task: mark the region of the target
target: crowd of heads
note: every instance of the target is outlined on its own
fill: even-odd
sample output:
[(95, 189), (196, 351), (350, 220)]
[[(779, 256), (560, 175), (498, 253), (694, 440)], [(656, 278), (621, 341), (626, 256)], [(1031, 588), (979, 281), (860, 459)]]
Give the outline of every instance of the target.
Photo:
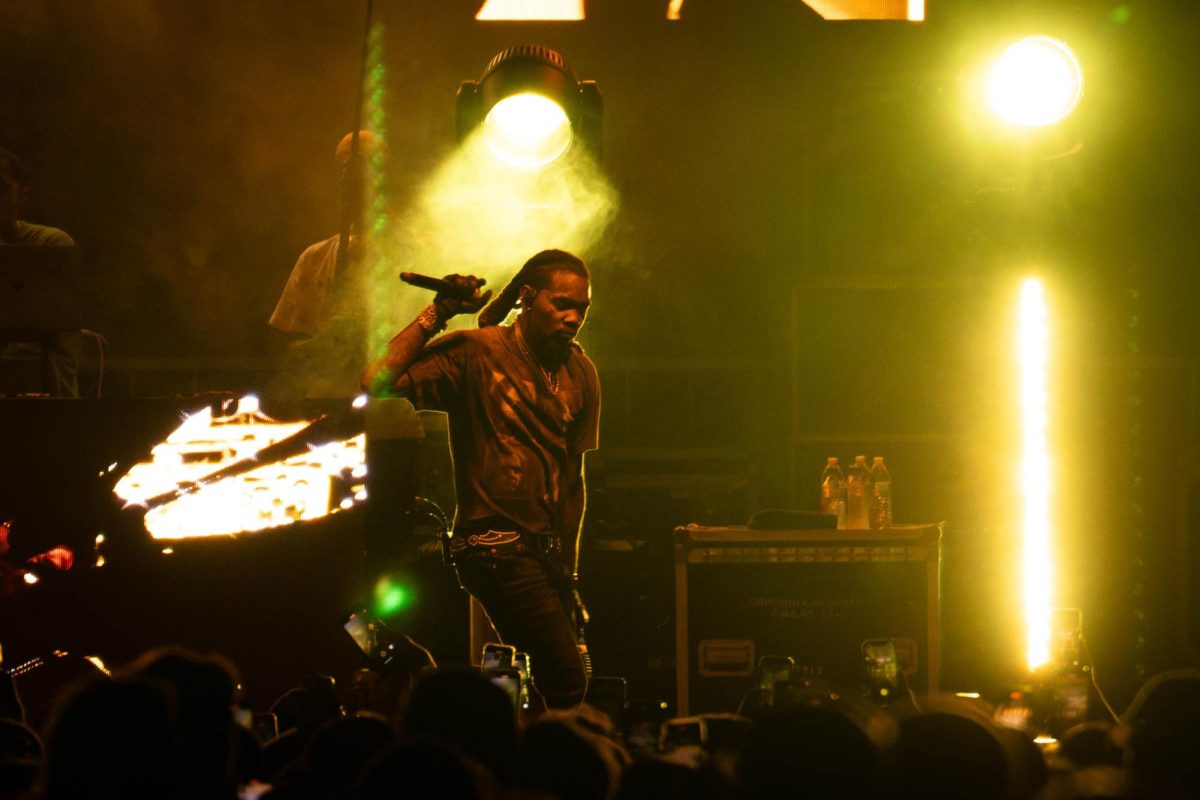
[(110, 674), (95, 673), (64, 687), (46, 708), (30, 708), (21, 701), (21, 680), (3, 672), (0, 695), (0, 798), (270, 798), (299, 800), (393, 798), (482, 798), (532, 800), (760, 799), (777, 798), (912, 800), (1196, 797), (1200, 789), (1200, 671), (1168, 673), (1150, 682), (1120, 719), (1087, 722), (1063, 733), (1050, 749), (1022, 731), (999, 726), (984, 701), (945, 697), (906, 697), (886, 708), (822, 687), (780, 702), (758, 702), (735, 714), (708, 716), (707, 736), (675, 748), (667, 735), (642, 739), (634, 732), (656, 722), (624, 713), (616, 720), (589, 706), (525, 717), (515, 714), (509, 695), (474, 668), (428, 670), (416, 677), (366, 669), (342, 686), (325, 676), (311, 676), (276, 700), (268, 713), (242, 709), (238, 672), (222, 658), (178, 650), (157, 650)]

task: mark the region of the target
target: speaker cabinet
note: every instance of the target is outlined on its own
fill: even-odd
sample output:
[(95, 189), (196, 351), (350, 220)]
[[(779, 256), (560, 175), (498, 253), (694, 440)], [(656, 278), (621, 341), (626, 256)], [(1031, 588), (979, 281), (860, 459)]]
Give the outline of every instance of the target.
[(675, 529), (677, 713), (681, 715), (733, 711), (753, 684), (757, 659), (764, 655), (790, 656), (795, 660), (797, 677), (817, 677), (847, 692), (862, 685), (864, 673), (862, 643), (872, 639), (894, 639), (898, 660), (913, 690), (935, 691), (939, 681), (939, 586), (941, 525), (899, 526), (883, 531), (761, 531), (742, 527), (712, 528), (691, 525)]

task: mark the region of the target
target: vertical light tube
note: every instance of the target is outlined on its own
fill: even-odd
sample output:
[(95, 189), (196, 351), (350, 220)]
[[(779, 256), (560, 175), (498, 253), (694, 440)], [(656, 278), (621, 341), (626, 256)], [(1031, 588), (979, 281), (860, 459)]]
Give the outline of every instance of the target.
[(1049, 337), (1048, 313), (1041, 282), (1031, 277), (1021, 285), (1018, 320), (1018, 333), (1022, 451), (1020, 466), (1020, 483), (1023, 508), (1022, 531), (1022, 573), (1027, 665), (1033, 671), (1049, 659), (1053, 575), (1050, 514), (1051, 470), (1047, 431), (1049, 399), (1048, 381)]

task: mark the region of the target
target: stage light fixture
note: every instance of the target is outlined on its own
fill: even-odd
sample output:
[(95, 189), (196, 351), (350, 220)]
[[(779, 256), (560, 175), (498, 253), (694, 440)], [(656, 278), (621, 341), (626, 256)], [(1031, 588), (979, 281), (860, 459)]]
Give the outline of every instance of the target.
[(571, 143), (571, 126), (566, 114), (558, 104), (544, 96), (530, 92), (511, 96), (499, 101), (488, 114), (483, 123), (484, 140), (495, 155), (517, 166), (538, 167), (554, 161), (564, 153)]
[(1009, 46), (991, 68), (987, 81), (987, 99), (993, 113), (1001, 120), (1024, 127), (1044, 127), (1060, 121), (1072, 112), (1082, 96), (1083, 78), (1080, 66), (1075, 56), (1066, 44), (1048, 36), (1037, 35), (1024, 38)]
[(480, 127), (488, 149), (505, 164), (524, 169), (538, 169), (556, 161), (575, 144), (581, 144), (599, 158), (602, 120), (602, 98), (594, 81), (579, 81), (558, 52), (538, 45), (524, 45), (506, 49), (492, 58), (478, 81), (466, 81), (461, 84), (457, 99), (457, 129), (459, 142), (464, 141)]

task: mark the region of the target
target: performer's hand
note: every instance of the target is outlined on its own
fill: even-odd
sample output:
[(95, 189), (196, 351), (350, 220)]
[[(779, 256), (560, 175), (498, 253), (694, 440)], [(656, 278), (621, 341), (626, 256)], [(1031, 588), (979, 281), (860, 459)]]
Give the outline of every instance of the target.
[(491, 289), (481, 293), (480, 288), (486, 283), (485, 279), (472, 276), (467, 276), (456, 274), (444, 276), (445, 281), (455, 286), (458, 291), (452, 292), (439, 292), (435, 298), (435, 302), (444, 320), (462, 313), (473, 314), (479, 311), (492, 297)]

